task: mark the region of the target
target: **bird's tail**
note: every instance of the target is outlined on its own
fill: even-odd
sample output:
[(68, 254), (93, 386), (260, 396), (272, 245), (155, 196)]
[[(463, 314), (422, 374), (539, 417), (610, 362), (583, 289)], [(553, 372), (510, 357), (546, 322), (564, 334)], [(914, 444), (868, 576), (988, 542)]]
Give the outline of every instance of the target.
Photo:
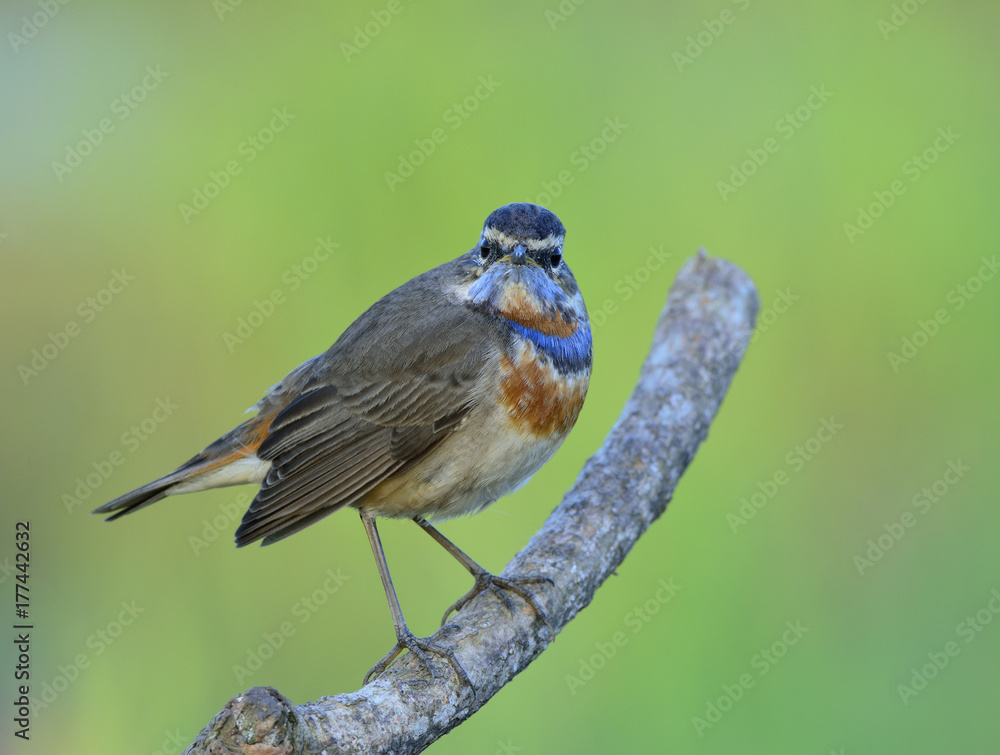
[(256, 455), (256, 450), (267, 436), (268, 427), (273, 416), (258, 415), (220, 438), (187, 462), (172, 472), (115, 499), (96, 509), (91, 513), (102, 514), (114, 512), (106, 521), (113, 520), (156, 502), (169, 495), (184, 493), (232, 485), (260, 482), (270, 466), (270, 462), (260, 460)]
[(202, 461), (200, 455), (195, 457), (174, 471), (119, 497), (96, 509), (90, 513), (101, 514), (116, 512), (111, 516), (107, 517), (105, 521), (111, 521), (162, 499), (170, 493), (173, 487), (197, 474), (196, 470)]

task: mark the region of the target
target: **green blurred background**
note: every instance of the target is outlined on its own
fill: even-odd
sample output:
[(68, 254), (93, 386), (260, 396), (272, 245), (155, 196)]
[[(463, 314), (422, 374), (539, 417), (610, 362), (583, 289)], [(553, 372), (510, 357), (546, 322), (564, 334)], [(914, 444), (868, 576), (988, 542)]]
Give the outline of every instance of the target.
[[(251, 489), (238, 487), (168, 500), (112, 525), (86, 511), (172, 468), (242, 419), (241, 412), (296, 364), (325, 349), (362, 310), (395, 285), (472, 247), (486, 214), (508, 201), (537, 201), (555, 210), (569, 230), (566, 252), (595, 318), (595, 368), (588, 404), (563, 450), (520, 493), (442, 529), (485, 566), (499, 570), (539, 527), (613, 423), (634, 382), (674, 273), (701, 246), (744, 267), (757, 282), (763, 306), (759, 332), (706, 441), (663, 516), (553, 646), (479, 713), (430, 749), (435, 753), (502, 752), (996, 752), (1000, 674), (1000, 551), (997, 547), (997, 219), (999, 8), (995, 3), (601, 3), (176, 3), (5, 3), (0, 14), (0, 248), (3, 295), (3, 502), (0, 530), (3, 623), (13, 624), (15, 521), (31, 520), (32, 695), (40, 700), (27, 745), (11, 736), (14, 647), (2, 642), (3, 752), (176, 753), (234, 695), (253, 685), (273, 685), (296, 703), (357, 688), (364, 673), (392, 644), (391, 624), (368, 545), (356, 517), (345, 511), (272, 548), (235, 551), (230, 541)], [(425, 635), (470, 581), (443, 551), (405, 522), (381, 528), (409, 626)], [(235, 343), (240, 317), (256, 325)], [(604, 659), (616, 631), (628, 641)], [(267, 316), (250, 315), (277, 290)], [(667, 603), (660, 581), (680, 588)]]

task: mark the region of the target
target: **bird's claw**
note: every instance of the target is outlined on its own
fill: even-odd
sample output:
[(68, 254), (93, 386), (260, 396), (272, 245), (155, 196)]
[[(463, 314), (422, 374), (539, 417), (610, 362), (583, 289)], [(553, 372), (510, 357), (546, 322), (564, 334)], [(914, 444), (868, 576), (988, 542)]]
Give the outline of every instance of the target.
[(437, 677), (428, 657), (429, 652), (438, 655), (449, 662), (462, 682), (475, 692), (475, 688), (469, 676), (461, 665), (453, 651), (435, 643), (426, 638), (418, 638), (405, 628), (402, 632), (397, 633), (397, 642), (393, 649), (388, 653), (367, 672), (362, 684), (367, 684), (369, 680), (382, 674), (400, 654), (404, 649), (408, 651), (421, 661), (433, 680)]
[(542, 576), (517, 576), (506, 578), (494, 575), (484, 571), (475, 576), (475, 582), (473, 587), (447, 609), (442, 619), (443, 626), (452, 612), (457, 612), (474, 598), (485, 590), (489, 590), (501, 599), (509, 611), (513, 614), (513, 604), (506, 592), (511, 592), (522, 598), (532, 609), (535, 614), (554, 634), (554, 630), (544, 611), (538, 603), (533, 593), (521, 585), (521, 583), (544, 583), (554, 584), (552, 579)]

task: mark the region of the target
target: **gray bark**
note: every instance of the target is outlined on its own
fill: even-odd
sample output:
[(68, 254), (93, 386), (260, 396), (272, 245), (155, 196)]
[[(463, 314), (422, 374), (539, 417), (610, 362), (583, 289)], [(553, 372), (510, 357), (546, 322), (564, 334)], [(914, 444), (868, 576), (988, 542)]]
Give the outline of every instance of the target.
[[(750, 277), (733, 264), (701, 254), (685, 263), (673, 285), (635, 389), (601, 448), (586, 463), (577, 480), (537, 534), (503, 571), (503, 576), (544, 575), (553, 582), (530, 585), (556, 634), (591, 601), (597, 589), (622, 561), (649, 525), (663, 513), (679, 480), (704, 438), (746, 349), (760, 303)], [(381, 676), (355, 692), (335, 695), (296, 706), (271, 687), (255, 687), (232, 699), (209, 723), (186, 752), (224, 754), (417, 753), (472, 715), (548, 646), (554, 635), (520, 598), (512, 595), (513, 613), (488, 590), (469, 603), (432, 637), (435, 642), (453, 650), (476, 688), (464, 687), (446, 661), (433, 656), (436, 676), (432, 681), (421, 664), (404, 654)]]

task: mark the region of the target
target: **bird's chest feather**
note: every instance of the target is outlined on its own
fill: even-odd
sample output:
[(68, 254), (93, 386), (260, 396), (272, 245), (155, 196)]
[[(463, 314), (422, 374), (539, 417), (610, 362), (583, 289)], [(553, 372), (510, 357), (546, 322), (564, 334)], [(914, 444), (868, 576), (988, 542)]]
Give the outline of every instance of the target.
[(511, 425), (529, 439), (553, 439), (560, 443), (574, 425), (583, 405), (589, 384), (590, 370), (590, 353), (589, 330), (578, 338), (549, 336), (537, 330), (529, 329), (513, 323), (514, 335), (513, 348), (500, 356), (499, 403), (504, 407)]
[(588, 389), (592, 359), (592, 343), (588, 320), (580, 296), (556, 304), (533, 294), (526, 286), (510, 285), (492, 290), (489, 307), (478, 310), (499, 322), (506, 331), (498, 354), (494, 352), (476, 390), (477, 405), (462, 421), (459, 428), (419, 463), (387, 480), (369, 493), (361, 503), (373, 515), (400, 517), (417, 513), (430, 518), (441, 519), (475, 512), (524, 484), (557, 450), (579, 417)]
[(583, 406), (590, 380), (590, 368), (569, 373), (561, 368), (558, 359), (552, 357), (528, 338), (518, 338), (511, 353), (505, 353), (500, 358), (499, 402), (506, 411), (510, 424), (528, 439), (546, 440), (550, 438), (561, 441), (572, 428)]
[(510, 335), (509, 346), (501, 353), (497, 400), (505, 410), (510, 424), (527, 439), (554, 439), (558, 443), (566, 436), (578, 417), (588, 390), (592, 356), (591, 334), (585, 313), (580, 318), (570, 311), (571, 302), (560, 308), (551, 297), (540, 297), (532, 286), (510, 283), (500, 288), (501, 295), (494, 302), (493, 315), (504, 323)]

